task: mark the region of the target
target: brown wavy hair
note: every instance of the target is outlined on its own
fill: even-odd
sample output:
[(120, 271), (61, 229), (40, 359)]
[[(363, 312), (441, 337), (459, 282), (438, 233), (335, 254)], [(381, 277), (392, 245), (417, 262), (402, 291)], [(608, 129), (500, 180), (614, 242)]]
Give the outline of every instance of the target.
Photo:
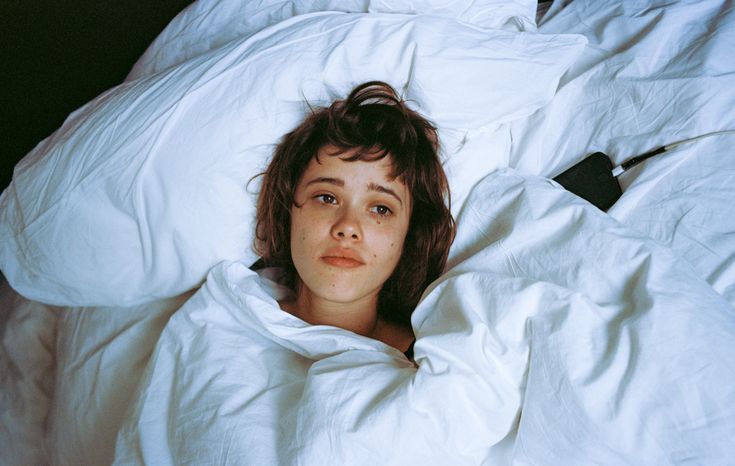
[(438, 155), (439, 146), (436, 128), (425, 118), (409, 108), (390, 85), (378, 80), (358, 85), (345, 100), (336, 100), (327, 108), (314, 108), (301, 124), (282, 138), (266, 171), (262, 173), (263, 181), (257, 202), (255, 249), (267, 266), (277, 266), (283, 268), (285, 284), (295, 289), (298, 284), (298, 275), (292, 261), (290, 245), (291, 211), (297, 186), (311, 159), (318, 156), (319, 149), (330, 144), (342, 151), (331, 155), (337, 156), (349, 150), (358, 149), (345, 161), (373, 161), (389, 156), (392, 163), (392, 175), (406, 185), (411, 195), (412, 210), (402, 256), (392, 274), (383, 285), (378, 298), (378, 313), (382, 318), (410, 327), (410, 317), (424, 290), (443, 272), (449, 249), (455, 234), (455, 223), (450, 211), (450, 196), (447, 179)]

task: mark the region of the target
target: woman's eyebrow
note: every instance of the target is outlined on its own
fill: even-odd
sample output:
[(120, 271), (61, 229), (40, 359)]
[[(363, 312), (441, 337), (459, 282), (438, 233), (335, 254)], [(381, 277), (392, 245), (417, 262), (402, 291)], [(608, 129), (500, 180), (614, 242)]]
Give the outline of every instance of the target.
[[(403, 206), (403, 202), (399, 195), (393, 190), (387, 187), (372, 182), (368, 184), (368, 190), (387, 194), (393, 197)], [(314, 184), (325, 183), (335, 185), (341, 187), (345, 187), (345, 182), (343, 179), (331, 177), (316, 177), (307, 182), (307, 186)]]
[(402, 205), (403, 205), (402, 199), (398, 195), (395, 191), (391, 189), (381, 185), (373, 183), (368, 183), (368, 190), (375, 191), (387, 194), (393, 197)]

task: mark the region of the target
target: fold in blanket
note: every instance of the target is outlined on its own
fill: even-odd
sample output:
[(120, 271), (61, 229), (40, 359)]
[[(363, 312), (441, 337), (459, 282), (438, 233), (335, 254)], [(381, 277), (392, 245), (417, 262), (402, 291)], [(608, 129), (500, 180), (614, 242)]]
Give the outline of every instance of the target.
[(416, 368), (396, 349), (338, 328), (309, 325), (279, 309), (276, 300), (287, 291), (239, 263), (223, 263), (212, 271), (202, 289), (170, 320), (156, 348), (133, 410), (118, 437), (116, 464), (481, 464), (489, 462), (533, 464), (614, 463), (659, 464), (690, 460), (703, 464), (722, 464), (735, 429), (735, 367), (730, 354), (735, 344), (735, 322), (731, 306), (670, 251), (642, 237), (547, 180), (523, 177), (510, 171), (488, 175), (475, 189), (458, 218), (458, 236), (450, 256), (451, 269), (428, 290), (413, 316)]

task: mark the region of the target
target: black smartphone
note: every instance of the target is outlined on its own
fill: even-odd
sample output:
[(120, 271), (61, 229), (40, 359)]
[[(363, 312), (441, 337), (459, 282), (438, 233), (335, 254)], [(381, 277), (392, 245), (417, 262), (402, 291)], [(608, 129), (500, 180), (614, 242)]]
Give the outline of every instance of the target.
[(612, 173), (613, 166), (611, 161), (607, 155), (601, 152), (597, 152), (588, 156), (580, 162), (553, 178), (557, 182), (569, 191), (588, 201), (603, 211), (607, 211), (622, 195), (622, 191), (617, 179)]

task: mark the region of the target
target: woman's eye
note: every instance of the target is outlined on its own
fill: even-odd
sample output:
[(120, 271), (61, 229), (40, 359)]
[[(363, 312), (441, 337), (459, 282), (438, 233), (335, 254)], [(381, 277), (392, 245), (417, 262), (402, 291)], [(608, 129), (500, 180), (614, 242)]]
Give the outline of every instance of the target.
[(371, 211), (381, 216), (386, 216), (392, 214), (392, 212), (390, 208), (386, 206), (382, 205), (378, 205), (371, 208)]
[(324, 204), (335, 204), (337, 199), (333, 196), (329, 194), (320, 194), (314, 197)]

